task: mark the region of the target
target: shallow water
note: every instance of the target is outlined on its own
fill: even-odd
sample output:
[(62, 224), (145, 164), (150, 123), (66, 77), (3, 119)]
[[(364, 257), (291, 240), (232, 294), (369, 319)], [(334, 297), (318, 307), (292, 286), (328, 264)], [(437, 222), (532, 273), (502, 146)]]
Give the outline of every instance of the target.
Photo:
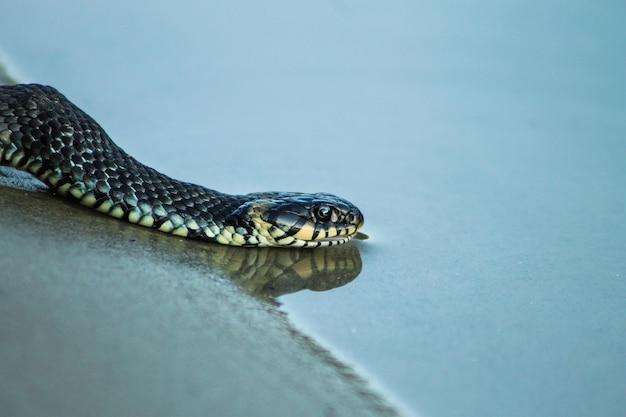
[(369, 240), (356, 242), (364, 265), (358, 279), (329, 292), (302, 291), (279, 298), (292, 320), (362, 369), (395, 398), (416, 413), (431, 416), (615, 416), (626, 411), (626, 163), (626, 105), (623, 6), (582, 2), (528, 2), (514, 6), (485, 0), (474, 4), (400, 1), (391, 3), (333, 1), (307, 4), (207, 4), (190, 0), (172, 11), (170, 2), (139, 4), (91, 2), (88, 10), (69, 2), (62, 10), (46, 2), (28, 0), (6, 6), (6, 16), (29, 16), (28, 21), (14, 17), (0, 27), (0, 47), (23, 79), (54, 85), (97, 119), (121, 146), (142, 161), (175, 177), (234, 193), (268, 190), (328, 191), (349, 198), (364, 211)]

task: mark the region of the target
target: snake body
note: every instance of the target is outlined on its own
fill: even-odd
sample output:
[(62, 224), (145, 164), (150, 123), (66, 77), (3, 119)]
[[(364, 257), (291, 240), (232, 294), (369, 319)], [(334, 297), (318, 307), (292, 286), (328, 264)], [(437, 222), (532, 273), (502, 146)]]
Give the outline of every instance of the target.
[(0, 86), (0, 165), (10, 166), (31, 173), (59, 194), (105, 214), (139, 225), (154, 228), (166, 233), (236, 246), (269, 246), (316, 247), (336, 245), (349, 241), (363, 224), (363, 215), (352, 203), (328, 193), (266, 192), (237, 195), (227, 194), (201, 186), (173, 179), (139, 162), (116, 145), (97, 122), (52, 87), (35, 84)]

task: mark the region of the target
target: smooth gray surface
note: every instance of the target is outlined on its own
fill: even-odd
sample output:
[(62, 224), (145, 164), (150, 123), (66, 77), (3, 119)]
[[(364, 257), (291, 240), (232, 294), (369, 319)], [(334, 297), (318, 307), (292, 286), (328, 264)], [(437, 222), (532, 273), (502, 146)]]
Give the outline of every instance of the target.
[[(137, 158), (174, 176), (233, 193), (273, 189), (334, 192), (351, 200), (363, 210), (370, 239), (362, 244), (363, 272), (350, 284), (325, 293), (302, 292), (280, 298), (290, 318), (363, 369), (410, 408), (426, 416), (617, 416), (626, 412), (626, 157), (625, 6), (620, 2), (568, 1), (494, 2), (431, 1), (230, 2), (138, 3), (102, 2), (57, 4), (28, 0), (9, 4), (2, 10), (13, 18), (0, 28), (0, 45), (27, 79), (55, 85), (102, 123), (118, 143)], [(51, 30), (49, 22), (63, 20)]]
[(229, 253), (222, 248), (179, 239), (119, 222), (56, 199), (48, 193), (0, 186), (0, 233), (0, 385), (0, 416), (195, 416), (206, 415), (233, 416), (392, 416), (397, 414), (349, 368), (305, 336), (295, 331), (273, 303), (245, 295), (215, 263), (192, 261), (214, 259)]

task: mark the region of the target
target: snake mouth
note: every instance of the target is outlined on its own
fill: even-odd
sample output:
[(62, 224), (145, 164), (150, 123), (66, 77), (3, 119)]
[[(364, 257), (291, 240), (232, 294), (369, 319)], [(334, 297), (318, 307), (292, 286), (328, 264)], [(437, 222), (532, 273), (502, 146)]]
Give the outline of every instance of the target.
[(325, 244), (329, 246), (332, 245), (344, 243), (352, 239), (354, 237), (351, 235), (345, 235), (343, 236), (338, 236), (319, 239), (312, 242), (317, 242), (323, 245)]
[(306, 248), (319, 247), (324, 247), (337, 245), (345, 243), (351, 240), (353, 236), (351, 235), (343, 235), (341, 236), (328, 237), (315, 240), (304, 240), (295, 238), (292, 236), (287, 236), (283, 238), (275, 239), (276, 243), (280, 246), (287, 247), (302, 247)]
[(358, 225), (349, 225), (320, 227), (320, 224), (307, 223), (299, 228), (297, 231), (289, 236), (297, 241), (304, 242), (306, 246), (312, 246), (316, 245), (321, 246), (328, 246), (347, 242), (355, 235), (358, 229), (363, 225), (361, 221)]

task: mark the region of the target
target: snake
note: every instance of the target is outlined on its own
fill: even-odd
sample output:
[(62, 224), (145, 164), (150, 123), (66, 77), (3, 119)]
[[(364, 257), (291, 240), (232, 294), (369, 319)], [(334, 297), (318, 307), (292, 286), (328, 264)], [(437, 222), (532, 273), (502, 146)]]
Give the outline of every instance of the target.
[(177, 236), (242, 247), (287, 247), (312, 248), (337, 245), (351, 241), (363, 224), (364, 218), (360, 210), (347, 200), (329, 193), (277, 192), (258, 192), (240, 195), (224, 193), (198, 185), (174, 179), (141, 163), (119, 147), (96, 121), (53, 87), (37, 84), (0, 85), (0, 165), (11, 167), (30, 173), (50, 188), (54, 193), (110, 216)]

